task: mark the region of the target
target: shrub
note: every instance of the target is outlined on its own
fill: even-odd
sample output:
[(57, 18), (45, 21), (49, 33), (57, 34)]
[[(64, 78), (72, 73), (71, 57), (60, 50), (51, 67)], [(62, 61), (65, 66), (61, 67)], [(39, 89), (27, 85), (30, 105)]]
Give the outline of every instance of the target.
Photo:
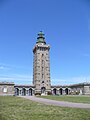
[(36, 96), (41, 96), (41, 93), (35, 93)]
[(70, 92), (69, 95), (79, 95), (79, 92), (77, 91), (72, 91), (74, 92)]
[(47, 95), (52, 95), (52, 92), (48, 92)]

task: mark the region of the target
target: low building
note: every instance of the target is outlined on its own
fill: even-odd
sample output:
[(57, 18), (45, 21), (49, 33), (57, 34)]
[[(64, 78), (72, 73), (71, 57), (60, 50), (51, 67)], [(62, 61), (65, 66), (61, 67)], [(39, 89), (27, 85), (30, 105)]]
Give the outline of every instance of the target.
[[(66, 85), (62, 85), (64, 86), (58, 85), (51, 85), (51, 87), (50, 91), (47, 92), (46, 90), (44, 95), (52, 95), (50, 94), (55, 95), (90, 95), (90, 83), (78, 83), (80, 84)], [(14, 96), (32, 96), (36, 94), (36, 95), (40, 94), (40, 90), (39, 93), (36, 93), (35, 91), (35, 89), (36, 91), (35, 86), (31, 85), (15, 85), (14, 83), (8, 82), (0, 82), (0, 96), (7, 96), (5, 95)], [(42, 91), (41, 92), (42, 94)]]
[(15, 93), (14, 83), (10, 82), (0, 82), (0, 95), (5, 95), (3, 96), (8, 95), (13, 96)]

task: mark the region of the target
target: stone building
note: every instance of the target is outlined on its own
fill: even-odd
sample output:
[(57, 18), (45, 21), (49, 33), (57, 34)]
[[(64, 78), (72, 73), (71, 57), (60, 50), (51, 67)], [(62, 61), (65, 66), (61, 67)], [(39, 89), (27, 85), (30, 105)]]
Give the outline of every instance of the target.
[(5, 82), (0, 82), (0, 95), (10, 95), (10, 96), (14, 95), (15, 92), (13, 91), (15, 91), (14, 84), (15, 83)]
[(0, 95), (7, 95), (24, 96), (30, 96), (39, 94), (44, 95), (50, 94), (55, 95), (77, 95), (75, 94), (80, 95), (90, 95), (90, 83), (84, 83), (69, 85), (51, 85), (50, 74), (50, 57), (49, 55), (50, 45), (47, 45), (45, 39), (44, 35), (41, 30), (38, 35), (36, 44), (33, 49), (33, 53), (34, 57), (33, 62), (33, 81), (32, 85), (15, 85), (14, 83), (4, 82), (0, 82)]

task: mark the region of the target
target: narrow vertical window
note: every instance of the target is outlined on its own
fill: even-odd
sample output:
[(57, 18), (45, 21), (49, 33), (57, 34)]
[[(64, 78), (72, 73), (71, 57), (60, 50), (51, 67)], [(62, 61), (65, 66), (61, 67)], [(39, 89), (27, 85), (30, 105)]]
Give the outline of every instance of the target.
[(42, 68), (42, 72), (44, 70), (43, 66)]
[(42, 60), (42, 64), (44, 64), (44, 60)]
[(44, 74), (42, 74), (42, 78), (44, 78)]
[(45, 54), (42, 54), (42, 58), (44, 55)]

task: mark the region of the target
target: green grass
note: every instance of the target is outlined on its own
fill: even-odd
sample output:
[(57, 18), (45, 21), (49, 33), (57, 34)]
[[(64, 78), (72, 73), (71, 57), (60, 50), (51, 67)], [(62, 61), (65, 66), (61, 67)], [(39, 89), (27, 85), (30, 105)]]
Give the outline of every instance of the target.
[(41, 98), (45, 98), (55, 100), (62, 101), (66, 101), (80, 103), (89, 103), (90, 105), (90, 96), (68, 96), (64, 95), (58, 96), (54, 96), (50, 95), (52, 96), (40, 96)]
[(16, 97), (12, 97), (8, 96), (10, 97), (5, 96), (1, 97), (0, 95), (0, 120), (90, 120), (90, 109), (85, 109), (73, 108), (57, 107), (58, 106), (45, 105), (27, 100), (23, 98)]

